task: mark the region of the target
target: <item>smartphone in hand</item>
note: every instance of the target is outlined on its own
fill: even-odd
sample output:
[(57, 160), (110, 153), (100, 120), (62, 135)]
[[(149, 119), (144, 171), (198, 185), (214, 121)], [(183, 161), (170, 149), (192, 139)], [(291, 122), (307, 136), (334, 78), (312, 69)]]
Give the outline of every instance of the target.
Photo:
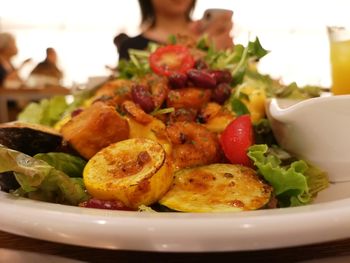
[(233, 14), (233, 11), (228, 9), (206, 9), (201, 20), (201, 27), (202, 31), (204, 31), (219, 17), (226, 13)]

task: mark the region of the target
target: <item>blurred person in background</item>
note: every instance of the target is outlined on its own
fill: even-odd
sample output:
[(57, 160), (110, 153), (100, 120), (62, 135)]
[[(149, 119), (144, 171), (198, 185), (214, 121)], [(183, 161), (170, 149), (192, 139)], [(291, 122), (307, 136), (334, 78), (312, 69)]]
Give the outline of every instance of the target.
[(208, 27), (204, 28), (201, 24), (201, 20), (197, 21), (193, 21), (191, 16), (196, 4), (196, 0), (139, 0), (142, 18), (141, 25), (141, 34), (135, 37), (129, 37), (122, 33), (114, 38), (114, 43), (118, 49), (119, 59), (129, 59), (128, 49), (145, 49), (150, 41), (163, 44), (166, 43), (170, 35), (178, 35), (191, 37), (195, 39), (206, 33), (210, 41), (214, 44), (217, 49), (226, 49), (233, 46), (233, 40), (230, 34), (233, 26), (232, 19), (233, 12), (227, 12), (216, 17)]
[(54, 48), (50, 47), (46, 49), (46, 57), (42, 62), (38, 63), (36, 67), (31, 71), (28, 81), (31, 85), (47, 85), (49, 84), (54, 85), (58, 85), (62, 82), (63, 75), (62, 71), (58, 68), (57, 63), (58, 57), (57, 59), (57, 54)]
[(0, 33), (0, 87), (10, 86), (14, 84), (20, 86), (23, 84), (23, 80), (19, 77), (18, 71), (26, 64), (32, 60), (30, 59), (25, 60), (18, 68), (14, 67), (11, 61), (13, 57), (17, 55), (18, 51), (16, 43), (14, 36), (9, 33)]

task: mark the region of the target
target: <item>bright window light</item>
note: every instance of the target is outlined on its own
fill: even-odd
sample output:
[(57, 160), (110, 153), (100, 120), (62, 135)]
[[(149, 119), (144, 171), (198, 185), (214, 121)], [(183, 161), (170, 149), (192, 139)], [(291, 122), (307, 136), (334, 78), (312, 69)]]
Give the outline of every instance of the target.
[[(118, 55), (112, 39), (120, 32), (124, 32), (130, 35), (137, 35), (139, 30), (140, 15), (137, 0), (126, 1), (106, 0), (91, 0), (87, 1), (79, 0), (13, 0), (9, 1), (0, 0), (0, 31), (12, 32), (16, 36), (19, 49), (19, 53), (14, 62), (17, 66), (23, 60), (29, 57), (33, 58), (33, 64), (21, 73), (25, 79), (34, 65), (44, 59), (45, 49), (50, 46), (56, 48), (59, 58), (59, 64), (65, 75), (64, 83), (69, 86), (75, 83), (84, 83), (92, 76), (104, 76), (109, 73), (105, 65), (116, 66), (118, 59)], [(197, 5), (194, 15), (194, 19), (199, 19), (206, 8), (226, 8), (234, 11), (234, 33), (235, 42), (246, 44), (249, 33), (251, 37), (258, 36), (265, 48), (272, 52), (261, 61), (259, 68), (263, 73), (267, 73), (288, 83), (294, 81), (300, 85), (311, 84), (325, 86), (330, 86), (328, 47), (328, 41), (325, 29), (326, 25), (345, 25), (349, 24), (347, 12), (350, 8), (350, 1), (344, 0), (326, 0), (322, 1), (314, 0), (236, 0), (232, 1), (222, 0), (197, 0)]]

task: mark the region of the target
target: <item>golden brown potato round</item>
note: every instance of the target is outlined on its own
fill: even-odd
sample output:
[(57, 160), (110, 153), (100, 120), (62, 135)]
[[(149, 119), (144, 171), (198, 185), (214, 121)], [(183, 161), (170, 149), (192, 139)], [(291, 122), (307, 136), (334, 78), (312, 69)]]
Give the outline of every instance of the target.
[(146, 139), (136, 138), (123, 141), (113, 144), (97, 153), (94, 157), (90, 159), (85, 168), (83, 174), (84, 181), (87, 191), (94, 197), (103, 200), (117, 200), (121, 201), (127, 206), (131, 208), (137, 208), (141, 205), (149, 205), (159, 200), (169, 188), (173, 179), (173, 172), (172, 165), (163, 147), (158, 143), (152, 140)]
[(211, 165), (198, 167), (190, 169), (184, 169), (176, 172), (173, 185), (163, 198), (158, 203), (177, 211), (188, 212), (226, 212), (231, 211), (254, 210), (264, 207), (269, 201), (272, 193), (272, 187), (265, 183), (259, 178), (254, 170), (240, 165), (226, 164), (213, 164)]

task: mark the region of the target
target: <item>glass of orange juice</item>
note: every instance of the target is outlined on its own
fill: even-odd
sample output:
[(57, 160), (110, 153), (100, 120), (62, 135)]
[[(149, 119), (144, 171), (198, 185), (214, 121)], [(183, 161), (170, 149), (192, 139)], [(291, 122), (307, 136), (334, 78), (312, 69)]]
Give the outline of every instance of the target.
[(330, 48), (330, 60), (331, 64), (332, 84), (331, 90), (334, 96), (335, 95), (350, 94), (350, 29), (343, 27), (328, 27), (328, 32)]

